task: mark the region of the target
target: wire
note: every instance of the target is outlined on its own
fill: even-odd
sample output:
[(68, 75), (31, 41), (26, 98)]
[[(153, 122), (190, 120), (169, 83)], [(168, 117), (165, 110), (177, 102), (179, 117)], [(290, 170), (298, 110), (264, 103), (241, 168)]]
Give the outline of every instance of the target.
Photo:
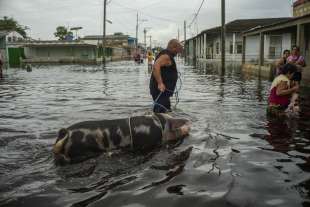
[(190, 27), (198, 16), (199, 13), (205, 1), (206, 0), (202, 0), (202, 1), (199, 8), (195, 14), (195, 15), (192, 20), (190, 24), (189, 23), (189, 27)]
[(169, 22), (178, 23), (177, 21), (167, 18), (159, 17), (151, 15), (148, 14), (138, 9), (129, 7), (127, 6), (125, 6), (114, 1), (113, 3), (118, 6), (124, 8), (134, 11), (138, 12), (142, 14), (151, 18), (157, 19), (163, 21)]

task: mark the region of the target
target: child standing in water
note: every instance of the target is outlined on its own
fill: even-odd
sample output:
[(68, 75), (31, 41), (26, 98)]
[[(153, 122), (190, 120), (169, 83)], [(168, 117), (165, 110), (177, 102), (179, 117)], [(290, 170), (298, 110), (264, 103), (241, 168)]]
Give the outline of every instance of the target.
[(299, 84), (292, 87), (290, 81), (293, 77), (295, 72), (297, 71), (297, 67), (295, 65), (291, 64), (286, 64), (282, 69), (280, 75), (276, 77), (272, 83), (270, 91), (269, 99), (268, 100), (269, 104), (267, 109), (267, 113), (270, 115), (280, 116), (285, 114), (285, 111), (288, 109), (291, 102), (295, 102), (296, 101), (290, 98), (293, 98), (295, 99), (299, 96), (293, 95), (293, 94), (298, 92), (299, 88)]

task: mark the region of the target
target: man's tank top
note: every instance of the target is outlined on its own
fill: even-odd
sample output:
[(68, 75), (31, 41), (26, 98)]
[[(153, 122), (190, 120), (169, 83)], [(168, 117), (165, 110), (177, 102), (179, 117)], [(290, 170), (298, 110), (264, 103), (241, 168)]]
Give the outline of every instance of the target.
[[(178, 72), (176, 66), (175, 59), (174, 61), (174, 56), (169, 50), (165, 49), (166, 50), (163, 50), (156, 56), (155, 61), (161, 56), (165, 54), (169, 56), (172, 64), (168, 66), (165, 66), (161, 67), (161, 75), (163, 82), (165, 85), (167, 90), (163, 93), (168, 96), (172, 96), (174, 92), (176, 85), (178, 77)], [(151, 94), (159, 94), (160, 92), (158, 89), (158, 84), (152, 72), (151, 78), (150, 81), (150, 90)]]

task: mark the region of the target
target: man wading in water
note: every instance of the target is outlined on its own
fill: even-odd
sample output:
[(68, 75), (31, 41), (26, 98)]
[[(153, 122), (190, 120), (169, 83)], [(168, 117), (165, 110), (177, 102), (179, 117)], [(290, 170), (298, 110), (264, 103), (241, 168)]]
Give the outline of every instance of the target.
[(154, 101), (154, 105), (153, 110), (156, 113), (163, 113), (170, 112), (171, 108), (170, 97), (173, 96), (176, 85), (178, 78), (178, 73), (175, 62), (174, 58), (177, 54), (182, 52), (183, 48), (179, 41), (175, 39), (171, 39), (168, 44), (167, 49), (163, 50), (156, 56), (150, 81), (150, 92)]

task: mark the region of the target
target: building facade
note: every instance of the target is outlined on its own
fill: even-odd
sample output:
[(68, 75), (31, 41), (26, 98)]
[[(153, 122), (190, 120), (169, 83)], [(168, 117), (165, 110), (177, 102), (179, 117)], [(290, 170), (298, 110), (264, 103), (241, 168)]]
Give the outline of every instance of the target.
[(310, 0), (298, 0), (294, 2), (293, 7), (293, 15), (296, 17), (304, 16), (305, 15), (310, 14)]
[[(247, 39), (247, 47), (243, 42), (243, 32), (255, 28), (264, 26), (272, 23), (284, 21), (291, 18), (265, 18), (263, 19), (249, 19), (237, 20), (230, 22), (226, 24), (225, 49), (225, 53), (226, 61), (231, 62), (235, 62), (241, 64), (244, 48), (248, 53), (247, 59), (258, 61), (258, 53), (255, 48), (257, 48), (257, 38), (252, 38)], [(186, 46), (186, 55), (188, 63), (205, 61), (210, 62), (220, 62), (222, 54), (221, 53), (221, 27), (217, 27), (205, 30), (196, 36), (186, 41), (185, 48)], [(266, 49), (269, 48), (266, 54), (267, 58), (281, 54), (281, 47), (285, 48), (287, 46), (282, 45), (282, 41), (279, 41), (282, 37), (271, 36), (273, 37), (266, 37)], [(272, 43), (272, 46), (268, 45)], [(286, 36), (283, 38), (287, 38)]]
[(96, 63), (96, 59), (97, 55), (96, 46), (79, 41), (35, 41), (29, 42), (24, 44), (24, 59), (21, 61), (24, 63)]

